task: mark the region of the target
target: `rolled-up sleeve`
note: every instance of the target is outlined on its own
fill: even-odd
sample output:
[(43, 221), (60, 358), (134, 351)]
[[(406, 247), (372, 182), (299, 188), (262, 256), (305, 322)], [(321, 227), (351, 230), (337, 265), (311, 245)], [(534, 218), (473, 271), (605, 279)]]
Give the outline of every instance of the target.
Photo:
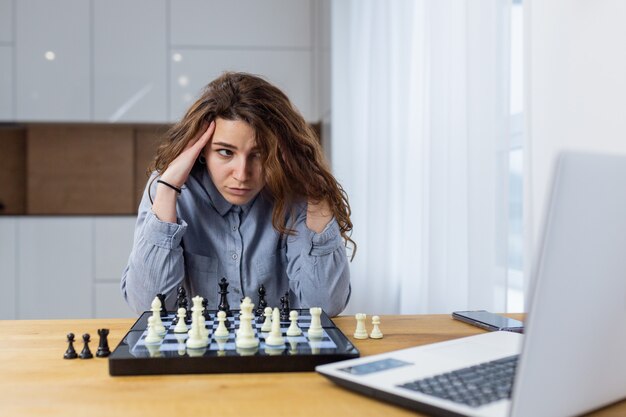
[(184, 279), (184, 262), (181, 241), (187, 227), (186, 223), (178, 218), (177, 223), (162, 222), (151, 210), (151, 205), (146, 191), (144, 192), (135, 228), (134, 244), (121, 280), (121, 287), (122, 293), (129, 306), (137, 313), (150, 309), (151, 302), (158, 293), (165, 294), (168, 300), (173, 304), (175, 290)]
[(306, 205), (298, 213), (294, 228), (297, 233), (287, 238), (287, 255), (288, 265), (287, 272), (289, 277), (291, 290), (298, 298), (301, 308), (320, 307), (330, 316), (335, 316), (342, 312), (348, 303), (350, 295), (350, 271), (344, 243), (336, 220), (332, 219), (321, 233), (315, 233), (306, 226)]

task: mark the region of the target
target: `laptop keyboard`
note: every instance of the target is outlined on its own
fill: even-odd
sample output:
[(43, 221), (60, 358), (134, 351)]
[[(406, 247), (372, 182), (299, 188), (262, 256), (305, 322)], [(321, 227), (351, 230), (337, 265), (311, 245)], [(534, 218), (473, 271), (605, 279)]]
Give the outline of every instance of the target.
[(502, 399), (507, 399), (511, 397), (511, 392), (519, 355), (500, 359), (426, 378), (399, 385), (400, 387), (419, 392), (472, 407), (478, 407)]

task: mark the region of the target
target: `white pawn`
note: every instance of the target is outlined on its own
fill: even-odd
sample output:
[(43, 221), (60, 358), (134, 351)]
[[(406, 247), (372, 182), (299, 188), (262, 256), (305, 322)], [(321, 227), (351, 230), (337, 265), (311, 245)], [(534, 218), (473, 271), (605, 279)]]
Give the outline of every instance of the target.
[(174, 329), (174, 333), (187, 333), (188, 331), (187, 324), (186, 326), (185, 320), (186, 312), (185, 308), (181, 307), (182, 308), (179, 308), (177, 313), (178, 321)]
[(147, 335), (144, 341), (147, 344), (155, 344), (161, 342), (161, 337), (157, 331), (156, 330), (154, 324), (154, 320), (153, 316), (149, 316), (151, 317), (148, 317), (148, 328)]
[(373, 328), (371, 332), (369, 337), (373, 339), (379, 339), (383, 338), (383, 333), (381, 332), (379, 327), (380, 323), (380, 317), (378, 316), (373, 316), (372, 318), (372, 322)]
[(310, 308), (311, 320), (310, 326), (307, 333), (308, 337), (317, 339), (322, 338), (323, 334), (323, 330), (321, 324), (321, 315), (322, 309), (319, 307)]
[(360, 313), (359, 313), (355, 315), (357, 322), (357, 324), (356, 329), (354, 334), (354, 338), (359, 339), (367, 339), (368, 335), (367, 331), (365, 327), (366, 314)]
[(293, 309), (290, 313), (289, 318), (291, 322), (290, 326), (286, 332), (287, 336), (298, 336), (302, 334), (302, 332), (298, 325), (297, 321), (298, 319), (298, 312), (294, 310)]
[(217, 315), (217, 319), (219, 323), (217, 328), (214, 333), (214, 336), (217, 337), (221, 338), (228, 337), (229, 333), (228, 329), (225, 325), (226, 317), (226, 313), (223, 311), (218, 311)]
[(161, 320), (161, 303), (160, 298), (156, 297), (151, 304), (151, 308), (153, 320), (154, 331), (161, 335), (163, 335), (167, 332)]
[(265, 320), (261, 328), (262, 333), (263, 332), (270, 332), (272, 327), (272, 322), (271, 318), (272, 314), (272, 308), (270, 307), (266, 307), (264, 311)]
[(280, 313), (278, 308), (274, 308), (273, 312), (272, 321), (272, 328), (270, 333), (265, 340), (265, 344), (272, 347), (283, 346), (285, 342), (282, 336), (280, 318)]

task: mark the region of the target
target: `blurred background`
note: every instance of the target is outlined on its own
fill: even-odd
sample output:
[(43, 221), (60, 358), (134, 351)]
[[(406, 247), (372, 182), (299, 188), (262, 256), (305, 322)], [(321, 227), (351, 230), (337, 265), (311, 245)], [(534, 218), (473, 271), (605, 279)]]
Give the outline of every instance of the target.
[(555, 0), (389, 0), (0, 0), (0, 319), (134, 317), (122, 299), (118, 285), (131, 248), (137, 204), (146, 181), (146, 170), (162, 133), (185, 112), (203, 86), (226, 69), (260, 74), (283, 89), (318, 133), (331, 167), (349, 195), (358, 250), (351, 266), (353, 294), (345, 313), (389, 314), (442, 313), (465, 309), (522, 312), (554, 157), (563, 148), (626, 152), (626, 80), (626, 25), (626, 3), (615, 0), (594, 2)]

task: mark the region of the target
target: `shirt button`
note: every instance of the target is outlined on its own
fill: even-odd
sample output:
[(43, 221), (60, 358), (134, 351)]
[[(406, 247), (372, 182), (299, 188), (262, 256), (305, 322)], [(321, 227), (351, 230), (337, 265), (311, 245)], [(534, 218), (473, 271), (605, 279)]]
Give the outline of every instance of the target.
[(231, 256), (233, 260), (237, 260), (238, 258), (238, 257), (237, 253), (232, 253), (232, 256)]
[(235, 231), (237, 230), (237, 226), (232, 226), (232, 230)]

